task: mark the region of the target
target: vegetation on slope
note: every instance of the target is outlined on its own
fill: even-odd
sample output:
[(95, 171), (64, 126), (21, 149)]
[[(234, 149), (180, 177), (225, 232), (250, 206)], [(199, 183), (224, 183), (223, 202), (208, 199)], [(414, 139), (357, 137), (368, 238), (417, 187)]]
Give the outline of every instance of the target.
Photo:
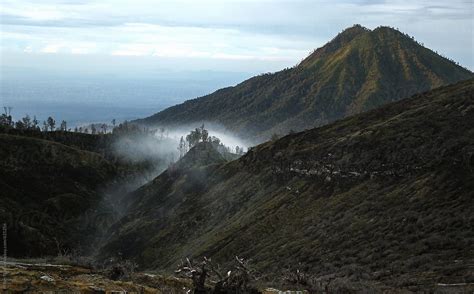
[(437, 283), (474, 283), (469, 267), (474, 260), (472, 249), (474, 243), (473, 227), (474, 152), (474, 79), (415, 96), (363, 114), (354, 116), (324, 127), (289, 135), (275, 142), (269, 142), (256, 147), (238, 160), (228, 163), (216, 163), (184, 170), (168, 170), (147, 185), (133, 193), (130, 211), (111, 231), (108, 244), (102, 250), (103, 257), (119, 252), (126, 258), (135, 259), (144, 267), (166, 270), (174, 269), (181, 258), (206, 256), (223, 265), (237, 255), (252, 259), (257, 269), (272, 276), (296, 268), (317, 277), (319, 281), (332, 281), (343, 278), (353, 282), (369, 281), (389, 287), (415, 289), (433, 289)]
[(324, 46), (318, 49), (295, 67), (272, 74), (266, 74), (252, 78), (234, 87), (225, 88), (206, 96), (190, 100), (162, 111), (150, 117), (136, 122), (152, 125), (175, 125), (205, 121), (220, 123), (244, 138), (259, 141), (269, 139), (272, 134), (286, 134), (293, 130), (297, 131), (320, 126), (349, 115), (375, 108), (384, 104), (408, 97), (417, 93), (473, 77), (473, 73), (417, 43), (413, 38), (389, 27), (380, 27), (372, 31), (357, 25), (344, 31)]
[(92, 219), (83, 219), (85, 212), (92, 207), (96, 208), (102, 197), (100, 189), (118, 175), (118, 169), (102, 156), (96, 153), (81, 150), (50, 141), (30, 137), (0, 134), (0, 185), (2, 189), (2, 197), (0, 197), (0, 223), (8, 224), (8, 240), (9, 256), (29, 256), (56, 255), (70, 248), (88, 247), (90, 234), (96, 229)]

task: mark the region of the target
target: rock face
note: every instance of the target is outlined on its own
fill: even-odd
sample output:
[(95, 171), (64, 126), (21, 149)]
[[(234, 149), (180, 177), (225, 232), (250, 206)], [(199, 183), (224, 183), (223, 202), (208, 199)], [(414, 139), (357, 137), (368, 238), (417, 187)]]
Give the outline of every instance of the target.
[(107, 245), (101, 250), (104, 257), (120, 252), (124, 257), (136, 260), (144, 267), (171, 271), (182, 257), (212, 257), (215, 262), (224, 264), (237, 255), (252, 259), (258, 270), (276, 275), (288, 268), (299, 268), (319, 277), (357, 281), (370, 281), (396, 288), (432, 289), (436, 283), (472, 283), (469, 267), (473, 260), (472, 212), (474, 208), (474, 79), (421, 94), (323, 127), (289, 135), (278, 140), (257, 146), (240, 159), (229, 163), (204, 159), (204, 166), (185, 165), (180, 169), (166, 171), (149, 184), (129, 195), (132, 203), (129, 213), (111, 231)]
[(254, 77), (236, 86), (219, 90), (214, 93), (171, 107), (137, 122), (152, 125), (176, 125), (201, 122), (216, 122), (223, 125), (243, 138), (259, 142), (269, 139), (273, 133), (286, 134), (293, 130), (298, 131), (320, 126), (351, 115), (372, 109), (409, 96), (441, 86), (472, 78), (474, 74), (417, 43), (414, 39), (392, 28), (382, 27), (370, 30), (360, 26), (355, 26), (345, 30), (324, 46), (318, 49), (295, 67), (275, 73)]

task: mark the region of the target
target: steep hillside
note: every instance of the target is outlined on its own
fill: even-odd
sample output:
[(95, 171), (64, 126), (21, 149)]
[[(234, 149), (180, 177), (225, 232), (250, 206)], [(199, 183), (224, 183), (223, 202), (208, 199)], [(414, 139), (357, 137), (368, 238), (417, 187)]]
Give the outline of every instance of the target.
[[(299, 268), (325, 280), (346, 279), (353, 282), (370, 281), (382, 287), (417, 289), (433, 289), (439, 283), (474, 283), (472, 274), (474, 235), (473, 231), (474, 187), (474, 79), (421, 94), (323, 127), (289, 135), (275, 142), (269, 142), (255, 147), (240, 159), (229, 163), (222, 163), (217, 156), (200, 167), (186, 163), (190, 158), (183, 158), (179, 165), (192, 167), (169, 169), (153, 181), (130, 195), (133, 200), (128, 214), (111, 231), (107, 245), (102, 250), (102, 258), (120, 253), (123, 257), (137, 260), (143, 267), (165, 270), (172, 270), (181, 258), (207, 256), (220, 263), (226, 264), (236, 255), (252, 259), (255, 266), (263, 273), (275, 276), (289, 268)], [(200, 151), (209, 149), (204, 145)]]
[[(8, 257), (29, 256), (56, 255), (71, 249), (87, 249), (90, 243), (92, 235), (100, 224), (101, 218), (105, 222), (106, 212), (97, 218), (90, 209), (96, 211), (103, 196), (101, 188), (118, 176), (118, 168), (99, 154), (70, 147), (54, 142), (30, 137), (5, 134), (0, 134), (0, 185), (1, 189), (0, 206), (0, 222), (8, 225)], [(89, 215), (84, 214), (89, 211)]]
[(473, 77), (473, 73), (440, 56), (434, 52), (420, 45), (410, 37), (396, 30), (386, 27), (369, 30), (358, 25), (345, 30), (324, 46), (318, 49), (297, 66), (272, 74), (266, 74), (252, 78), (236, 86), (219, 90), (212, 94), (185, 102), (162, 111), (152, 116), (136, 122), (152, 125), (175, 125), (205, 121), (220, 123), (244, 138), (259, 142), (268, 139), (273, 133), (286, 134), (291, 130), (303, 130), (323, 125), (346, 116), (368, 110), (390, 102), (405, 98), (417, 93)]

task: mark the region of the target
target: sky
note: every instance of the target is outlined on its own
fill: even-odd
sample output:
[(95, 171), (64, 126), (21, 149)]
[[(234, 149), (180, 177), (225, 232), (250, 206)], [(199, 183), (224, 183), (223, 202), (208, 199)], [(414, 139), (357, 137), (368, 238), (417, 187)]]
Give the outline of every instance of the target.
[(251, 74), (276, 71), (296, 64), (316, 48), (323, 45), (344, 29), (357, 23), (372, 29), (381, 25), (391, 26), (411, 35), (428, 47), (458, 62), (469, 69), (474, 70), (473, 51), (474, 28), (473, 0), (427, 1), (405, 0), (385, 1), (353, 0), (318, 1), (314, 0), (144, 0), (1, 0), (0, 5), (1, 28), (0, 59), (3, 74), (10, 68), (38, 68), (54, 71), (70, 71), (92, 73), (108, 72), (112, 73), (123, 72), (145, 75), (154, 70), (243, 72)]

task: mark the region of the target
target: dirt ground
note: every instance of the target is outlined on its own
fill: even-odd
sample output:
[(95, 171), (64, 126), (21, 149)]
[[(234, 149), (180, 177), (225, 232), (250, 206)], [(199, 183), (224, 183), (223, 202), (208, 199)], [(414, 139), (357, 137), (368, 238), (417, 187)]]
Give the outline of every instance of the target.
[(1, 273), (1, 278), (0, 288), (9, 293), (115, 293), (187, 293), (190, 285), (188, 281), (172, 277), (165, 277), (158, 275), (143, 273), (138, 273), (133, 275), (130, 281), (116, 281), (109, 279), (99, 272), (87, 268), (65, 265), (40, 264), (16, 263), (8, 263), (6, 267), (0, 267)]

